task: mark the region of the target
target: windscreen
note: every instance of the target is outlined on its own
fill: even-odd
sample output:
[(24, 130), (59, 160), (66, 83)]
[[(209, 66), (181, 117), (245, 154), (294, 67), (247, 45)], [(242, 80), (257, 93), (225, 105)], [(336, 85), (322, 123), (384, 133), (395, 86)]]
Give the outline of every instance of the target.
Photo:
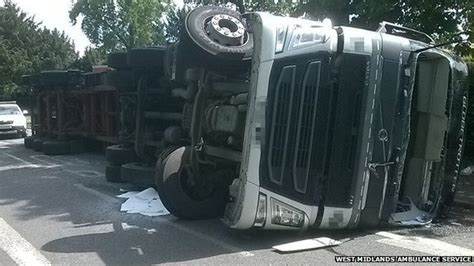
[(21, 112), (18, 106), (0, 106), (0, 115), (16, 115), (21, 113)]

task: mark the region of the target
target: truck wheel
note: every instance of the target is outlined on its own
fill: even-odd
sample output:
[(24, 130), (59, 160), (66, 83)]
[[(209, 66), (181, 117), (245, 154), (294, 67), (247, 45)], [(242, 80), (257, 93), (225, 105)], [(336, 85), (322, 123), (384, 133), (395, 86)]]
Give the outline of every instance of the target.
[(107, 59), (107, 64), (108, 66), (118, 70), (121, 70), (129, 68), (128, 64), (127, 63), (127, 52), (116, 52), (108, 54)]
[(121, 165), (107, 165), (105, 169), (105, 177), (107, 181), (112, 182), (123, 182), (123, 180), (121, 178)]
[(34, 150), (38, 152), (41, 152), (43, 147), (43, 142), (47, 141), (46, 140), (45, 138), (38, 137), (33, 140), (33, 144), (32, 145)]
[(63, 141), (56, 141), (52, 140), (54, 141), (47, 141), (43, 142), (42, 149), (43, 153), (46, 155), (61, 155), (70, 154), (70, 147), (69, 142)]
[(34, 148), (33, 147), (34, 136), (28, 136), (30, 137), (25, 137), (24, 140), (24, 144), (25, 148), (30, 149)]
[(81, 140), (71, 140), (70, 142), (69, 140), (70, 153), (73, 154), (83, 153), (87, 151), (87, 146), (85, 142)]
[(142, 163), (134, 163), (129, 163), (122, 165), (121, 170), (121, 180), (133, 184), (141, 185), (154, 186), (154, 168)]
[(185, 25), (187, 34), (195, 44), (208, 54), (217, 56), (227, 60), (247, 60), (251, 58), (253, 51), (253, 36), (247, 30), (247, 26), (240, 13), (223, 7), (208, 6), (204, 6), (193, 10), (186, 17)]
[(179, 218), (188, 219), (207, 219), (219, 217), (223, 214), (225, 206), (227, 201), (228, 191), (227, 187), (217, 187), (207, 196), (203, 198), (196, 198), (191, 192), (186, 184), (190, 174), (184, 169), (190, 160), (191, 147), (187, 146), (170, 151), (169, 149), (164, 151), (160, 156), (156, 165), (155, 176), (156, 186), (161, 199), (165, 207), (174, 215)]
[(108, 146), (106, 149), (106, 160), (110, 163), (116, 165), (120, 165), (136, 161), (138, 160), (138, 158), (133, 148), (134, 147), (129, 147), (119, 144), (120, 145), (116, 145)]
[(130, 50), (128, 54), (128, 63), (131, 68), (138, 68), (142, 69), (144, 68), (148, 69), (151, 68), (153, 69), (158, 68), (162, 68), (164, 64), (164, 60), (166, 48), (164, 47), (152, 47), (148, 48), (138, 48)]
[(105, 78), (105, 84), (116, 88), (123, 91), (131, 91), (136, 90), (137, 84), (135, 77), (133, 73), (133, 72), (125, 70), (117, 70), (113, 71), (110, 71), (106, 73)]
[(82, 76), (80, 71), (76, 70), (55, 70), (53, 71), (45, 71), (41, 72), (41, 84), (48, 87), (53, 86), (64, 86), (66, 87), (71, 86), (80, 85)]

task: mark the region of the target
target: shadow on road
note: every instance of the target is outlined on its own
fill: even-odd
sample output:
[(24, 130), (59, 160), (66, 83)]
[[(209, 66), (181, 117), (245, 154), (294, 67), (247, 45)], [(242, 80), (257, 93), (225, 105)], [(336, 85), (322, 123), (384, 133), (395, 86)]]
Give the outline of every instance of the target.
[[(49, 220), (48, 227), (58, 225), (62, 227), (52, 229), (51, 236), (42, 243), (42, 251), (54, 253), (96, 253), (105, 264), (153, 264), (169, 262), (183, 262), (203, 258), (208, 258), (226, 254), (234, 254), (239, 257), (241, 252), (251, 252), (268, 249), (275, 245), (299, 240), (324, 236), (343, 241), (350, 241), (373, 233), (368, 231), (325, 231), (311, 230), (306, 233), (274, 231), (236, 231), (228, 228), (218, 220), (194, 221), (178, 220), (171, 216), (152, 218), (139, 215), (124, 214), (119, 212), (121, 201), (113, 196), (119, 193), (119, 189), (126, 185), (107, 183), (102, 175), (81, 175), (77, 173), (104, 171), (100, 159), (95, 155), (89, 160), (86, 154), (79, 157), (60, 157), (65, 163), (61, 164), (57, 159), (51, 157), (50, 163), (61, 165), (54, 168), (21, 168), (0, 170), (0, 206), (14, 205), (16, 219), (27, 221), (38, 219)], [(0, 167), (15, 164), (15, 159), (5, 156), (6, 152), (35, 164), (34, 156), (40, 154), (23, 148), (21, 143), (17, 141), (12, 144), (0, 144)], [(109, 195), (107, 200), (77, 189), (77, 184)], [(334, 248), (323, 251), (330, 254), (343, 255), (341, 249)], [(73, 223), (73, 228), (61, 224), (61, 222)], [(77, 163), (77, 158), (87, 162), (81, 164)], [(67, 234), (62, 234), (60, 230), (68, 230)], [(99, 229), (107, 226), (110, 230)], [(49, 157), (41, 158), (48, 161)], [(49, 165), (47, 161), (42, 164)]]

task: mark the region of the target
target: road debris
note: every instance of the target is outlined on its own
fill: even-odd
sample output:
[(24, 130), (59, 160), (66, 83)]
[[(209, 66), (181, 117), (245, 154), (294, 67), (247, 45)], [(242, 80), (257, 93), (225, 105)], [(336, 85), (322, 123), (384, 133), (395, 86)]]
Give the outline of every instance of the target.
[(280, 252), (292, 252), (309, 250), (322, 248), (336, 246), (341, 244), (341, 242), (327, 237), (321, 237), (317, 238), (298, 241), (280, 245), (274, 246), (272, 248)]
[(157, 192), (154, 188), (149, 188), (140, 192), (136, 191), (129, 191), (125, 193), (121, 194), (116, 197), (120, 198), (124, 198), (128, 199), (122, 204), (120, 211), (129, 213), (130, 214), (134, 214), (136, 213), (151, 217), (156, 216), (168, 215), (169, 211), (166, 209), (161, 201)]

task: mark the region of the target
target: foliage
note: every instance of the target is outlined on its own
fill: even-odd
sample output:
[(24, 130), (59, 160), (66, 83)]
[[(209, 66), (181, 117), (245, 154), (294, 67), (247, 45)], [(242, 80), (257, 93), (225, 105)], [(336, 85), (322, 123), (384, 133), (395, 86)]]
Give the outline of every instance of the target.
[(261, 1), (245, 1), (244, 5), (247, 12), (261, 11), (265, 11), (277, 15), (281, 15), (286, 16), (294, 14), (298, 6), (296, 2), (290, 1), (277, 1), (277, 3), (273, 0), (265, 0)]
[(106, 54), (102, 49), (90, 47), (87, 47), (84, 52), (84, 54), (73, 63), (71, 67), (74, 68), (79, 69), (86, 72), (92, 72), (93, 70), (93, 66), (102, 65), (106, 64)]
[(18, 84), (22, 75), (47, 69), (61, 69), (67, 67), (78, 57), (74, 50), (74, 46), (65, 34), (55, 30), (42, 29), (38, 23), (34, 22), (33, 18), (29, 17), (10, 1), (6, 1), (3, 7), (0, 7), (0, 98), (4, 99), (16, 94), (26, 93)]
[(168, 43), (173, 43), (178, 41), (181, 27), (184, 20), (188, 11), (190, 10), (190, 6), (186, 5), (181, 8), (179, 8), (174, 5), (170, 5), (167, 10), (166, 15), (166, 19), (164, 27), (165, 31), (165, 38)]
[(119, 49), (128, 49), (148, 45), (159, 44), (164, 42), (164, 37), (161, 18), (165, 5), (159, 0), (75, 0), (72, 10), (70, 12), (70, 18), (73, 24), (78, 23), (78, 17), (83, 16), (81, 27), (86, 35), (94, 45), (108, 52)]

